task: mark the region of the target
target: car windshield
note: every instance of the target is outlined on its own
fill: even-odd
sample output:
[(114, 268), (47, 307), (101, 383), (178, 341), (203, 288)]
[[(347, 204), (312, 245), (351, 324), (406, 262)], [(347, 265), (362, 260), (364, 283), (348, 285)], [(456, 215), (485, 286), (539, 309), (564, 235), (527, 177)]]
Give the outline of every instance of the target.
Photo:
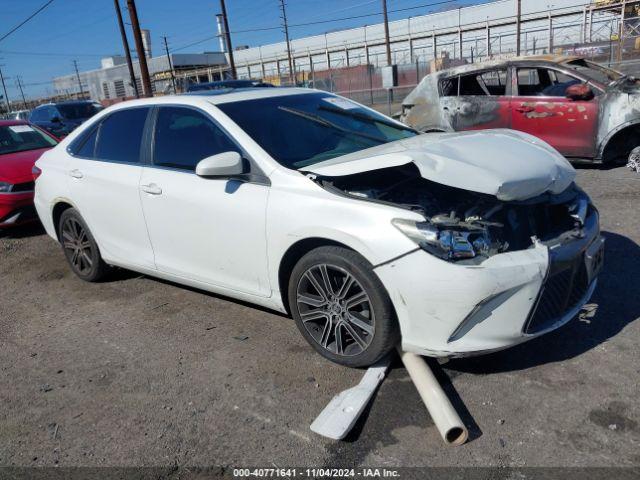
[(579, 60), (575, 60), (567, 63), (568, 67), (581, 74), (592, 79), (602, 85), (606, 86), (615, 81), (619, 80), (623, 75), (619, 72), (590, 61), (581, 59)]
[(309, 93), (254, 99), (218, 104), (217, 106), (237, 124), (279, 163), (288, 168), (299, 169), (333, 158), (379, 145), (417, 135), (416, 131), (346, 99), (323, 93)]
[(102, 107), (92, 103), (73, 103), (71, 104), (57, 104), (56, 106), (57, 110), (61, 113), (64, 118), (73, 120), (74, 119), (82, 119), (91, 117), (102, 109)]
[(12, 125), (8, 126), (0, 126), (0, 155), (56, 146), (57, 142), (52, 138), (33, 127), (29, 125)]

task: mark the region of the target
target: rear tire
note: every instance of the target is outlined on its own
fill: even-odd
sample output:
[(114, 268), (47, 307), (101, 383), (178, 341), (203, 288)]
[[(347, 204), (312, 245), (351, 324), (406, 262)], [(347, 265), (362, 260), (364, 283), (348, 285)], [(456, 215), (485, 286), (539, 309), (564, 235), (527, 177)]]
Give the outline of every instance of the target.
[(58, 231), (61, 246), (72, 271), (80, 278), (88, 282), (96, 282), (104, 278), (110, 272), (110, 267), (103, 261), (97, 243), (86, 224), (77, 210), (70, 208), (63, 212), (60, 218)]
[(368, 261), (354, 251), (333, 245), (314, 249), (302, 257), (293, 269), (289, 282), (288, 299), (292, 315), (300, 331), (309, 344), (324, 357), (336, 363), (350, 367), (366, 367), (372, 365), (392, 350), (400, 340), (400, 334), (393, 307), (387, 292)]

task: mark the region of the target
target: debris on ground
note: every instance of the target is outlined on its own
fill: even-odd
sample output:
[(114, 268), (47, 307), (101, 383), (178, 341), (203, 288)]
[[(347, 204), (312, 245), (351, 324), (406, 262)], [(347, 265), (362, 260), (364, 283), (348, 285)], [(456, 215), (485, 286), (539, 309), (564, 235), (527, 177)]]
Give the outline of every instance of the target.
[(626, 166), (632, 170), (638, 173), (640, 173), (640, 146), (635, 148), (634, 148), (629, 155), (629, 157), (628, 162)]

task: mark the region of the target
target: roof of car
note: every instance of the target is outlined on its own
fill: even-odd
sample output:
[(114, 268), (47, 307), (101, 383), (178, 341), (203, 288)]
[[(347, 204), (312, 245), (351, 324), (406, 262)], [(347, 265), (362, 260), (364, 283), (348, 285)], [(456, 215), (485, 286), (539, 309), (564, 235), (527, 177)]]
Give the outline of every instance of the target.
[(254, 88), (190, 92), (189, 94), (169, 95), (157, 97), (130, 100), (112, 105), (107, 110), (112, 111), (116, 109), (146, 105), (169, 104), (192, 104), (200, 102), (206, 102), (212, 104), (220, 104), (239, 101), (293, 95), (320, 93), (329, 93), (321, 91), (307, 88), (278, 88), (269, 87), (265, 88)]
[(207, 100), (214, 104), (263, 98), (275, 97), (298, 94), (307, 94), (319, 91), (307, 88), (285, 87), (252, 87), (250, 88), (245, 88), (218, 90), (210, 90), (191, 92), (188, 94), (191, 96), (198, 96), (207, 97)]
[(92, 104), (99, 103), (92, 100), (65, 100), (67, 101), (54, 102), (50, 102), (41, 104), (34, 108), (37, 108), (50, 105), (66, 105), (85, 104), (89, 103)]
[(488, 60), (486, 61), (466, 64), (435, 72), (435, 74), (440, 74), (444, 72), (451, 74), (470, 72), (487, 68), (491, 68), (509, 63), (550, 63), (563, 64), (577, 60), (583, 59), (583, 57), (577, 56), (553, 55), (532, 55), (530, 56), (521, 56)]

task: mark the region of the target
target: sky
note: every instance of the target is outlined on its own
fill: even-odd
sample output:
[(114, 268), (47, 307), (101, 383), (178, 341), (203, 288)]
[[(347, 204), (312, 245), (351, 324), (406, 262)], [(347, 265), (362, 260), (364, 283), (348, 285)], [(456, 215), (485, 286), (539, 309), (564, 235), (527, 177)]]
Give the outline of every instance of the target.
[[(55, 0), (26, 24), (0, 42), (0, 64), (10, 99), (15, 100), (20, 95), (15, 83), (19, 75), (28, 99), (53, 93), (51, 78), (75, 72), (72, 61), (76, 60), (80, 71), (99, 68), (101, 57), (124, 53), (116, 19), (113, 0)], [(198, 53), (219, 50), (216, 38), (200, 41), (216, 35), (215, 14), (220, 13), (219, 0), (135, 0), (141, 27), (151, 30), (153, 56), (164, 53), (162, 36), (167, 36), (170, 50), (176, 49), (184, 53)], [(309, 26), (289, 28), (291, 39), (337, 30), (381, 22), (381, 0), (285, 0), (289, 25), (335, 19), (343, 20)], [(226, 0), (233, 45), (257, 46), (281, 41), (285, 38), (281, 29), (250, 31), (262, 28), (281, 27), (279, 0)], [(390, 21), (461, 6), (483, 3), (488, 0), (387, 0)], [(0, 38), (47, 2), (45, 0), (0, 0)], [(129, 22), (126, 0), (120, 0), (124, 21)], [(130, 49), (136, 50), (128, 25), (124, 25), (128, 29)], [(369, 14), (378, 14), (362, 18), (345, 18)], [(419, 7), (396, 13), (392, 10)]]

